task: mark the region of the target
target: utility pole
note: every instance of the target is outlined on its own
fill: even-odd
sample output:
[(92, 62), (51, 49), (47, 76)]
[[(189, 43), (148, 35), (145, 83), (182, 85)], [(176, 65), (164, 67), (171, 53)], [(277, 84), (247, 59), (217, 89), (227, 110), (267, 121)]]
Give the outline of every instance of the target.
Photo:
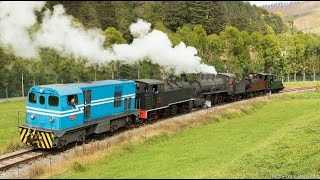
[(22, 97), (24, 97), (24, 77), (22, 72), (22, 80), (21, 84), (22, 90)]
[(111, 64), (111, 70), (112, 74), (110, 75), (112, 75), (112, 79), (114, 79), (114, 72), (113, 61)]

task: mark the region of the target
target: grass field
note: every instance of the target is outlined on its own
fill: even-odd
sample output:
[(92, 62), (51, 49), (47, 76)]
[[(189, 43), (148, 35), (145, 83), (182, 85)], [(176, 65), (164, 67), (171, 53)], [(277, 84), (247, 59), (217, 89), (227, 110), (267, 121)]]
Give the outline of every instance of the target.
[(284, 87), (287, 88), (301, 87), (310, 86), (315, 86), (320, 85), (320, 81), (306, 81), (304, 82), (284, 82)]
[[(17, 120), (18, 116), (18, 111), (23, 110), (25, 111), (25, 102), (24, 100), (22, 101), (16, 101), (4, 102), (0, 103), (0, 113), (1, 111), (0, 121), (1, 125), (0, 126), (0, 154), (14, 150), (22, 145), (22, 142), (20, 145), (19, 140), (19, 136)], [(21, 121), (24, 120), (25, 116), (21, 116)]]
[(320, 143), (320, 113), (319, 109), (320, 103), (320, 93), (314, 91), (294, 94), (278, 97), (250, 110), (241, 112), (236, 115), (227, 115), (218, 121), (210, 121), (205, 125), (180, 131), (173, 134), (163, 133), (146, 140), (142, 143), (132, 143), (129, 147), (127, 143), (110, 156), (109, 151), (99, 154), (99, 159), (92, 161), (82, 160), (63, 167), (63, 171), (53, 173), (49, 178), (247, 178), (309, 178), (320, 178)]

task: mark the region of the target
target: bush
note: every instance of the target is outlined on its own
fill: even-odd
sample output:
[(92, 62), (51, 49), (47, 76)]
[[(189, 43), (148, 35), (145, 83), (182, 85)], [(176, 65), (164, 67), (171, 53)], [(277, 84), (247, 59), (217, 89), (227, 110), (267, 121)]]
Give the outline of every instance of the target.
[(30, 178), (38, 177), (39, 176), (45, 173), (47, 168), (47, 166), (45, 164), (41, 163), (38, 163), (34, 164), (29, 168), (28, 173)]
[(316, 87), (316, 91), (320, 92), (320, 84), (317, 84)]
[(84, 172), (85, 170), (85, 169), (84, 165), (77, 161), (75, 161), (74, 163), (73, 161), (72, 168), (75, 172)]
[(5, 148), (5, 152), (8, 153), (16, 151), (21, 149), (26, 146), (23, 144), (23, 143), (11, 140), (6, 144)]

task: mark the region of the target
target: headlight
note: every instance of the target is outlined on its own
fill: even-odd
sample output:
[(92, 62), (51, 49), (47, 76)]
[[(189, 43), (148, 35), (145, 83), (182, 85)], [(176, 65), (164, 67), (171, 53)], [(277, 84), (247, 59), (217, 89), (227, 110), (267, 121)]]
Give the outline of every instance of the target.
[(49, 121), (52, 123), (54, 122), (54, 118), (52, 117), (51, 116)]
[(34, 114), (31, 114), (30, 117), (32, 119), (34, 119)]

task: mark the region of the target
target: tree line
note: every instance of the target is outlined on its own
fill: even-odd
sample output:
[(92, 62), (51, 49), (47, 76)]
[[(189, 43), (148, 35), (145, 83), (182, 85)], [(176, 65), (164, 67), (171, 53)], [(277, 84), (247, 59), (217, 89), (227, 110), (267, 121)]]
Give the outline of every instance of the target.
[[(274, 73), (285, 79), (290, 80), (292, 75), (295, 81), (296, 76), (302, 74), (305, 80), (306, 74), (313, 74), (314, 81), (319, 72), (320, 52), (320, 36), (313, 34), (309, 34), (297, 31), (293, 26), (292, 17), (288, 22), (284, 22), (281, 16), (267, 13), (264, 9), (242, 2), (224, 2), (212, 3), (209, 9), (206, 2), (197, 1), (183, 2), (176, 1), (171, 4), (172, 8), (161, 8), (157, 6), (168, 6), (168, 2), (114, 2), (104, 1), (104, 5), (97, 2), (79, 2), (78, 7), (72, 2), (60, 2), (70, 11), (75, 6), (74, 13), (86, 7), (80, 4), (92, 4), (83, 10), (83, 14), (74, 15), (77, 21), (84, 22), (88, 28), (96, 26), (104, 29), (103, 34), (106, 38), (104, 46), (108, 48), (115, 44), (130, 43), (133, 38), (128, 31), (130, 24), (136, 21), (136, 17), (142, 18), (153, 23), (152, 28), (166, 33), (174, 46), (183, 41), (186, 45), (195, 47), (198, 51), (198, 55), (202, 58), (202, 62), (215, 67), (218, 72), (236, 73), (240, 76), (245, 72), (267, 72)], [(70, 57), (66, 58), (51, 49), (42, 49), (39, 59), (24, 59), (15, 57), (10, 51), (0, 48), (0, 98), (22, 96), (31, 86), (45, 84), (84, 82), (107, 79), (124, 79), (151, 78), (160, 79), (161, 75), (172, 77), (176, 76), (174, 69), (168, 70), (154, 63), (150, 59), (146, 58), (134, 64), (127, 64), (117, 61), (100, 64), (89, 63), (90, 60)], [(215, 8), (217, 4), (222, 7), (221, 18), (209, 13), (219, 13), (208, 11)], [(107, 11), (114, 11), (113, 7), (118, 12), (113, 16), (108, 16)], [(106, 14), (102, 15), (98, 13), (102, 8)], [(116, 15), (121, 12), (125, 15), (120, 18)], [(206, 12), (205, 21), (202, 17)], [(98, 14), (100, 15), (98, 19), (94, 19)], [(217, 26), (210, 25), (210, 23), (217, 24)], [(94, 14), (86, 16), (89, 12)], [(262, 26), (256, 26), (259, 22)], [(22, 75), (23, 77), (23, 88), (22, 85)], [(111, 7), (106, 8), (107, 4)], [(133, 9), (129, 10), (131, 5)], [(230, 8), (225, 7), (227, 4)]]

